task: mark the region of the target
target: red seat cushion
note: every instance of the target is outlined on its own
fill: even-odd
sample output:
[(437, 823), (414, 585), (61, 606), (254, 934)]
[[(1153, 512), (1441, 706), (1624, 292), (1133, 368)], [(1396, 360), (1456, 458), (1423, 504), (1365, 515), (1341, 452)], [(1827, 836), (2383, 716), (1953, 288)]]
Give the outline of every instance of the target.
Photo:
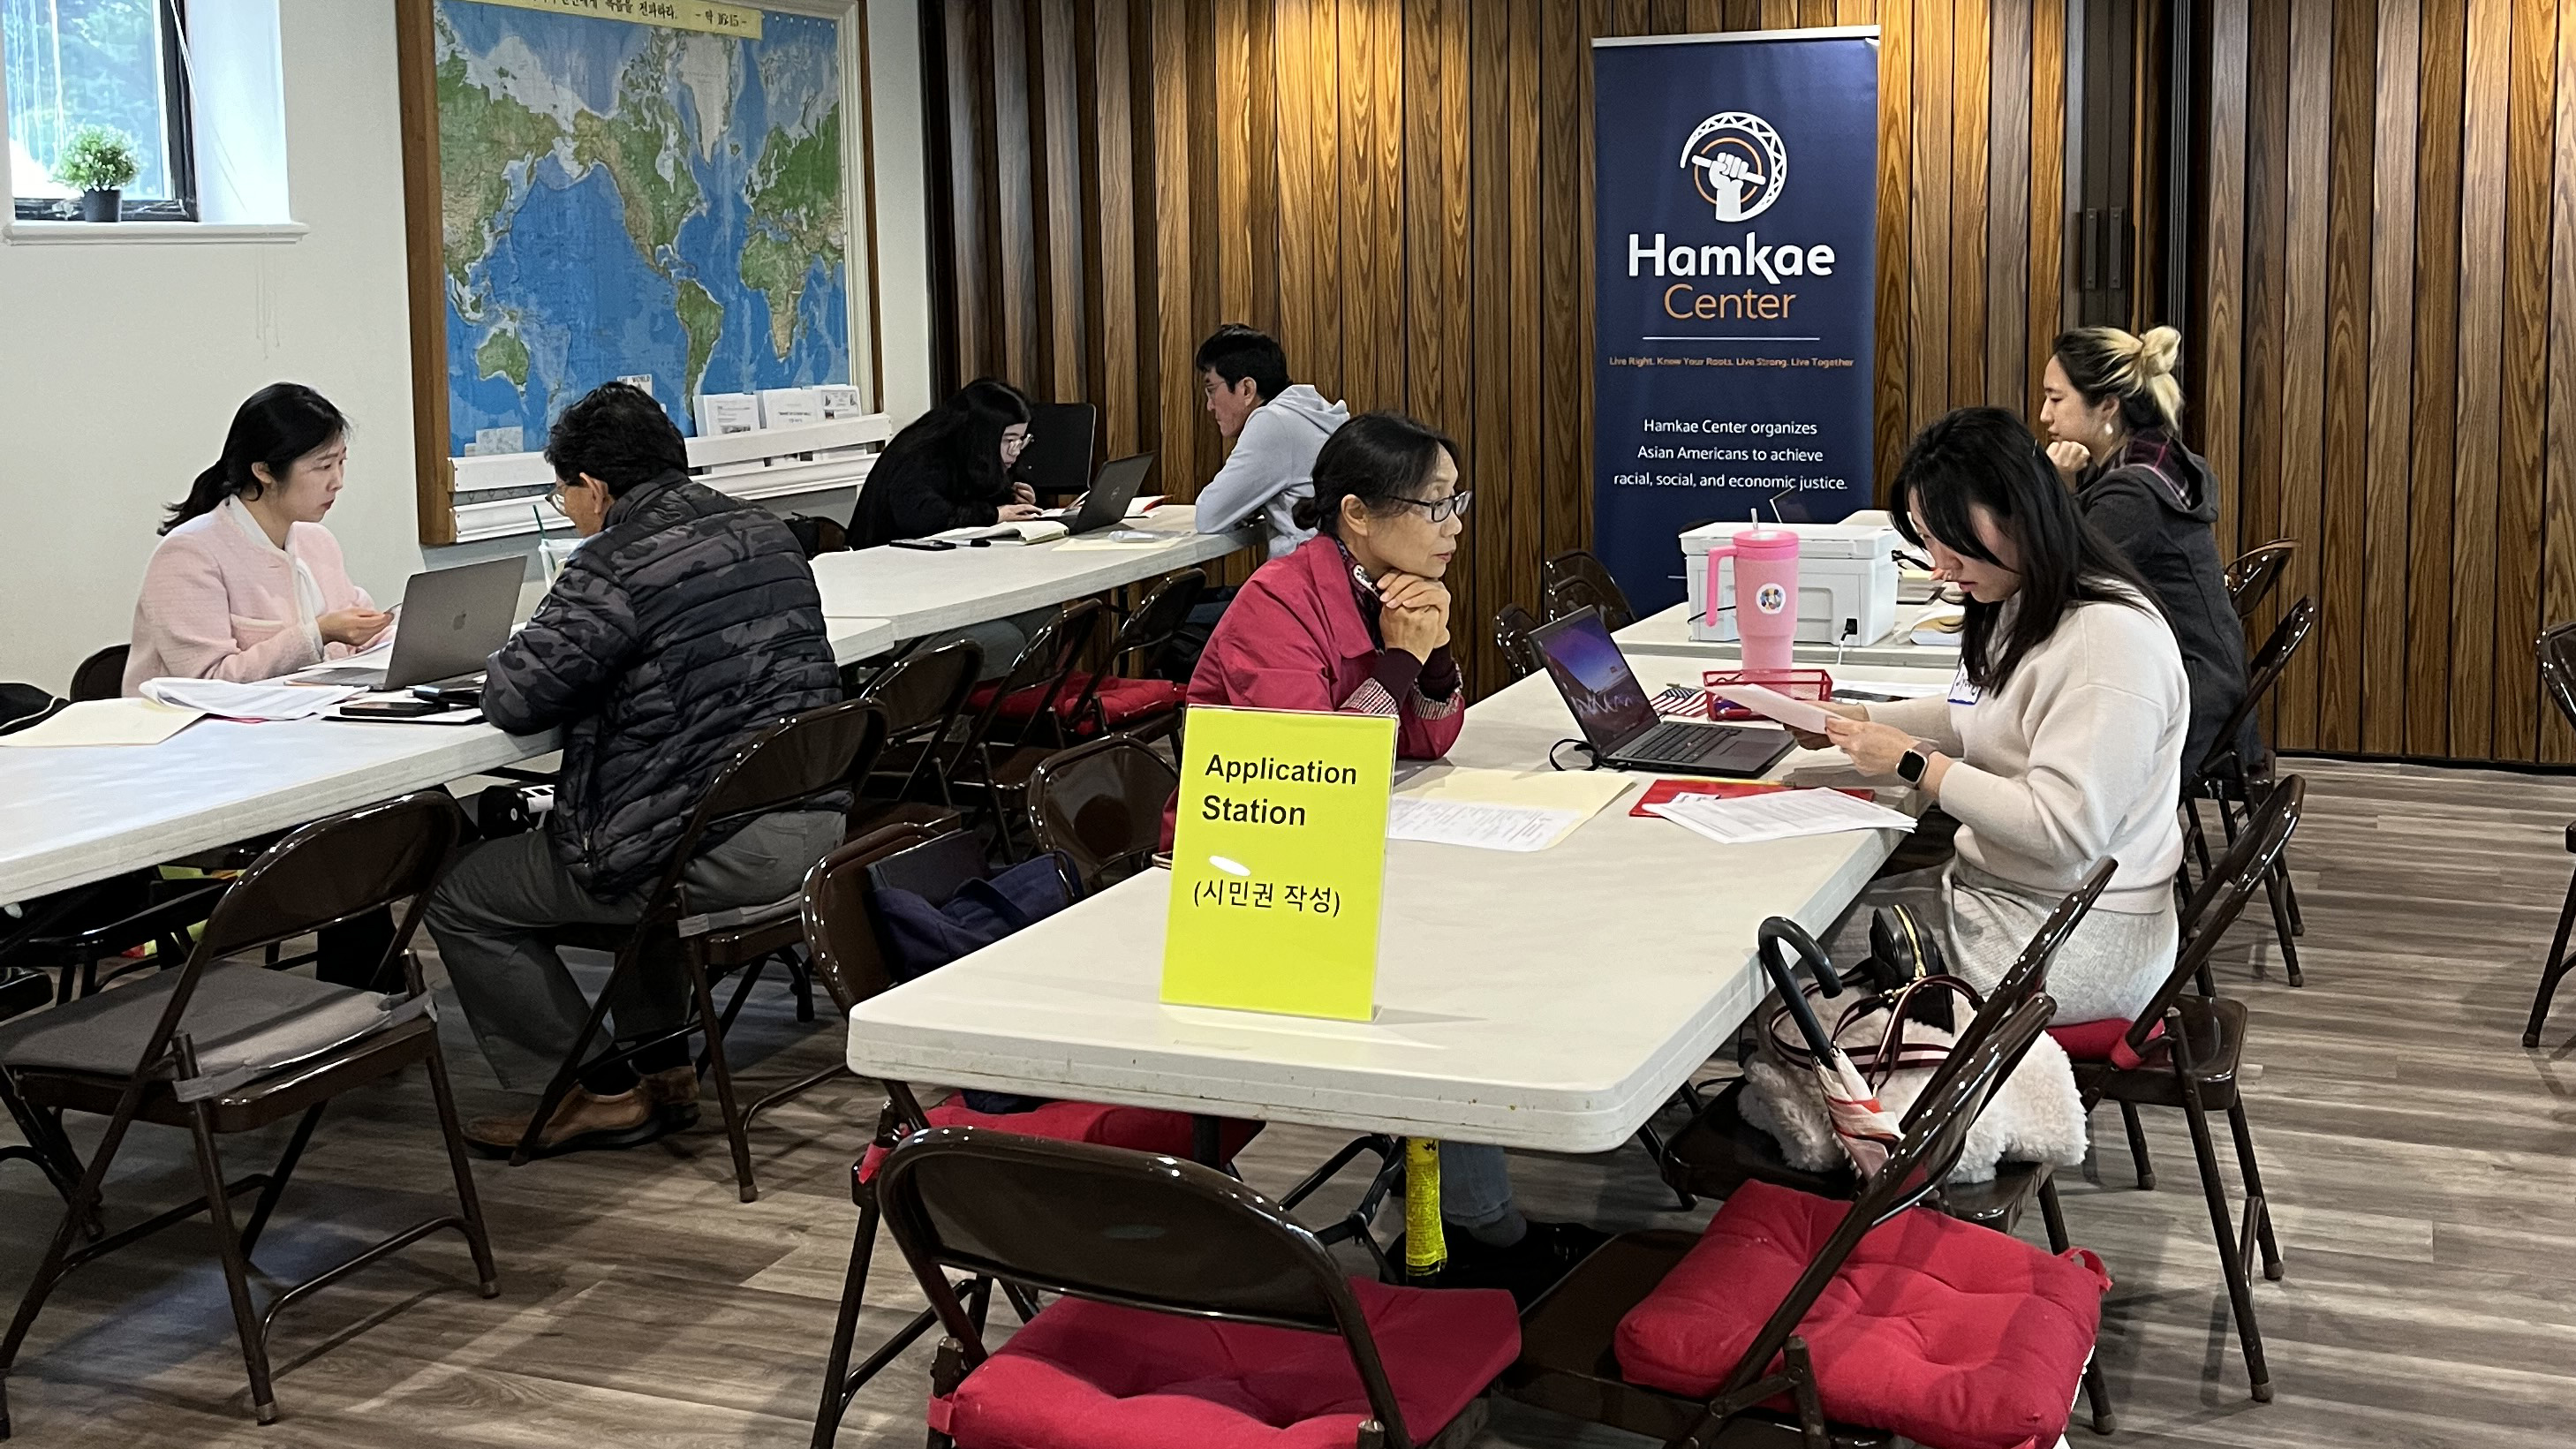
[[(954, 1394), (930, 1403), (930, 1423), (966, 1449), (1345, 1449), (1372, 1413), (1346, 1343), (1339, 1335), (1190, 1318), (1067, 1298), (1051, 1304), (969, 1375)], [(1350, 1280), (1415, 1444), (1428, 1442), (1517, 1358), (1521, 1339), (1513, 1301), (1500, 1290), (1416, 1290), (1357, 1278)]]
[[(1184, 700), (1184, 687), (1166, 680), (1103, 676), (1094, 704), (1112, 731), (1133, 720), (1178, 709)], [(1077, 717), (1080, 702), (1091, 681), (1090, 674), (1078, 672), (1068, 676), (1055, 701), (1054, 711), (1067, 725), (1088, 725)], [(1041, 685), (1020, 690), (1001, 702), (1000, 719), (1022, 724), (1034, 717), (1046, 689)], [(990, 683), (978, 687), (969, 697), (968, 711), (979, 711), (990, 704), (999, 685)]]
[[(2066, 1052), (2071, 1061), (2089, 1063), (2108, 1063), (2124, 1071), (2138, 1069), (2143, 1059), (2127, 1047), (2125, 1037), (2133, 1022), (2125, 1017), (2087, 1022), (2048, 1026), (2047, 1032)], [(2147, 1039), (2152, 1042), (2164, 1036), (2164, 1025), (2160, 1020), (2151, 1028)]]
[(1099, 712), (1109, 731), (1116, 731), (1139, 719), (1171, 712), (1181, 708), (1185, 693), (1183, 686), (1167, 680), (1150, 679), (1111, 678), (1103, 680), (1097, 698)]
[[(2099, 1326), (2100, 1299), (2110, 1282), (2082, 1249), (2059, 1259), (2007, 1235), (1917, 1207), (1865, 1235), (1797, 1329), (1809, 1347), (1824, 1411), (1832, 1420), (1892, 1431), (1935, 1449), (2006, 1449), (2052, 1445), (2063, 1431)], [(1622, 1371), (1631, 1382), (1699, 1399), (1712, 1395), (1851, 1206), (1753, 1180), (1728, 1197), (1699, 1243), (1619, 1325), (1614, 1343)]]
[[(1193, 1119), (1187, 1114), (1167, 1110), (1054, 1100), (1026, 1112), (990, 1115), (968, 1108), (962, 1096), (953, 1096), (925, 1113), (931, 1127), (964, 1126), (1054, 1140), (1102, 1145), (1187, 1158), (1193, 1150)], [(1219, 1134), (1222, 1158), (1228, 1162), (1262, 1130), (1261, 1122), (1225, 1119)], [(871, 1144), (861, 1164), (861, 1180), (871, 1180), (886, 1149)]]

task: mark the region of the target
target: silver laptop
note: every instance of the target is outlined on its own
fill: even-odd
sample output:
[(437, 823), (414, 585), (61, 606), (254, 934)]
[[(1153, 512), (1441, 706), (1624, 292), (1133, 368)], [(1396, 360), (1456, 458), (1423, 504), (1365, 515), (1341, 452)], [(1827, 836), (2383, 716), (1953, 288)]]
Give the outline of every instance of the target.
[(407, 585), (394, 644), (383, 658), (337, 664), (295, 675), (296, 682), (362, 686), (383, 691), (425, 684), (463, 685), (480, 680), (488, 656), (509, 638), (526, 569), (525, 558), (514, 556), (416, 574)]
[(1048, 515), (1066, 524), (1069, 533), (1079, 535), (1113, 527), (1125, 521), (1131, 503), (1138, 496), (1157, 456), (1149, 452), (1104, 463), (1091, 489), (1075, 505)]

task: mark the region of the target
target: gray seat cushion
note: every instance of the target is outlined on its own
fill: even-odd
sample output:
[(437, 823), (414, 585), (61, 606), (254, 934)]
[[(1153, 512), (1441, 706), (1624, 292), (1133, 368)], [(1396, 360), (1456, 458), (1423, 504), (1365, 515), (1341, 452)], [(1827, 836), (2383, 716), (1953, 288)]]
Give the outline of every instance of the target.
[[(182, 1101), (213, 1096), (427, 1012), (430, 997), (382, 996), (254, 966), (216, 963), (203, 973), (180, 1026), (193, 1038), (199, 1074), (173, 1085)], [(47, 1070), (118, 1076), (132, 1072), (183, 973), (173, 970), (0, 1026), (0, 1062), (12, 1070)]]

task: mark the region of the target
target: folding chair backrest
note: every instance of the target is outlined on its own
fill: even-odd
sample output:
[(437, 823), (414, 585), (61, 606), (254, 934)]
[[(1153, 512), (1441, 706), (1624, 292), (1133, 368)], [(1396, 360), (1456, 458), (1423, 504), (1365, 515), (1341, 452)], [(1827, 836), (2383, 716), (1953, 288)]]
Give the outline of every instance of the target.
[(2058, 904), (1989, 993), (1983, 1006), (1956, 1037), (1950, 1054), (1917, 1097), (1905, 1120), (1908, 1126), (1937, 1099), (1988, 1038), (2016, 1013), (2026, 1001), (2046, 988), (2048, 970), (2064, 944), (2085, 917), (2117, 871), (2117, 860), (2106, 857)]
[(1527, 610), (1516, 604), (1509, 604), (1498, 611), (1494, 621), (1496, 643), (1515, 680), (1544, 671), (1546, 661), (1530, 635), (1539, 623)]
[(1341, 1267), (1306, 1229), (1243, 1183), (1211, 1168), (1165, 1156), (964, 1128), (942, 1128), (913, 1135), (891, 1150), (874, 1181), (884, 1219), (950, 1334), (966, 1347), (970, 1366), (984, 1357), (982, 1343), (948, 1282), (951, 1269), (1133, 1308), (1339, 1334), (1350, 1347), (1377, 1416), (1397, 1440), (1403, 1421)]
[(1034, 711), (1028, 715), (1029, 728), (1034, 729), (1042, 718), (1051, 717), (1071, 672), (1106, 623), (1106, 607), (1097, 600), (1082, 600), (1067, 605), (1029, 636), (1029, 640), (976, 717), (963, 748), (969, 751), (992, 739), (1008, 700), (1035, 691)]
[(884, 955), (872, 913), (867, 876), (869, 868), (892, 855), (940, 838), (937, 831), (924, 825), (899, 822), (837, 848), (809, 872), (804, 883), (801, 918), (814, 972), (843, 1013), (895, 984), (895, 978)]
[(216, 904), (201, 933), (195, 956), (213, 961), (281, 942), (411, 897), (415, 916), (462, 834), (463, 814), (444, 790), (424, 790), (305, 825), (270, 846), (237, 878)]
[(2293, 774), (2276, 781), (2233, 844), (2179, 911), (2184, 941), (2168, 980), (2131, 1025), (2125, 1039), (2131, 1052), (2144, 1052), (2150, 1035), (2188, 984), (2209, 961), (2230, 927), (2277, 866), (2304, 810), (2304, 778)]
[(1205, 574), (1193, 568), (1167, 578), (1144, 598), (1114, 634), (1108, 652), (1108, 667), (1091, 672), (1060, 717), (1079, 725), (1093, 713), (1094, 704), (1112, 669), (1133, 656), (1142, 656), (1141, 664), (1149, 667), (1179, 633), (1205, 586)]
[(1026, 794), (1033, 838), (1041, 851), (1060, 851), (1073, 861), (1087, 888), (1096, 888), (1114, 872), (1142, 866), (1160, 847), (1162, 815), (1178, 786), (1178, 772), (1159, 753), (1124, 734), (1096, 740), (1045, 760), (1032, 774)]
[(1561, 619), (1587, 606), (1600, 610), (1605, 627), (1614, 632), (1635, 622), (1635, 611), (1605, 566), (1589, 551), (1575, 550), (1545, 560), (1541, 572), (1549, 620)]
[(783, 719), (758, 732), (721, 768), (693, 812), (676, 866), (693, 857), (696, 837), (718, 823), (781, 811), (848, 787), (871, 766), (885, 739), (885, 715), (864, 700), (848, 700)]
[(1759, 1379), (1867, 1232), (1919, 1202), (1948, 1178), (1961, 1156), (1970, 1126), (2054, 1013), (2055, 1002), (2044, 993), (2031, 996), (1971, 1052), (1960, 1054), (1961, 1067), (1938, 1093), (1925, 1092), (1930, 1105), (1915, 1115), (1881, 1172), (1860, 1190), (1846, 1213), (1748, 1347), (1719, 1392), (1728, 1394)]
[(919, 749), (895, 794), (902, 799), (927, 770), (949, 771), (957, 761), (946, 752), (954, 748), (949, 738), (982, 670), (984, 652), (977, 641), (963, 637), (906, 657), (880, 672), (856, 698), (880, 709), (887, 716), (886, 745), (917, 745)]
[(2576, 726), (2576, 621), (2553, 626), (2538, 639), (2537, 646), (2542, 680), (2547, 691), (2568, 723)]
[(118, 644), (102, 648), (86, 658), (76, 669), (71, 680), (68, 698), (75, 702), (115, 699), (121, 695), (124, 675), (130, 656), (130, 644)]
[(2303, 596), (2288, 609), (2249, 664), (2247, 690), (2212, 744), (2209, 757), (2198, 764), (2199, 772), (2205, 779), (2219, 773), (2235, 753), (2237, 741), (2247, 720), (2254, 716), (2314, 627), (2319, 608), (2312, 596)]
[(2224, 578), (2232, 604), (2241, 621), (2249, 620), (2277, 585), (2298, 545), (2292, 540), (2276, 540), (2248, 552), (2226, 566)]

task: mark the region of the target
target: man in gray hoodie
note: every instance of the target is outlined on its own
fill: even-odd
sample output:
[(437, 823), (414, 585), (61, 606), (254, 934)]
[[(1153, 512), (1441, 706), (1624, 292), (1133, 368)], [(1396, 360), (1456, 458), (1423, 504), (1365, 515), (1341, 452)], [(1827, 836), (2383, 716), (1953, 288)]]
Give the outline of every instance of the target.
[(1313, 386), (1290, 383), (1285, 355), (1276, 339), (1246, 325), (1230, 323), (1218, 329), (1199, 348), (1194, 359), (1208, 407), (1221, 435), (1235, 444), (1227, 460), (1196, 497), (1196, 528), (1203, 533), (1227, 533), (1258, 512), (1268, 525), (1268, 558), (1280, 558), (1313, 535), (1295, 524), (1292, 515), (1296, 502), (1311, 496), (1313, 463), (1325, 440), (1349, 419), (1345, 403), (1325, 401)]

